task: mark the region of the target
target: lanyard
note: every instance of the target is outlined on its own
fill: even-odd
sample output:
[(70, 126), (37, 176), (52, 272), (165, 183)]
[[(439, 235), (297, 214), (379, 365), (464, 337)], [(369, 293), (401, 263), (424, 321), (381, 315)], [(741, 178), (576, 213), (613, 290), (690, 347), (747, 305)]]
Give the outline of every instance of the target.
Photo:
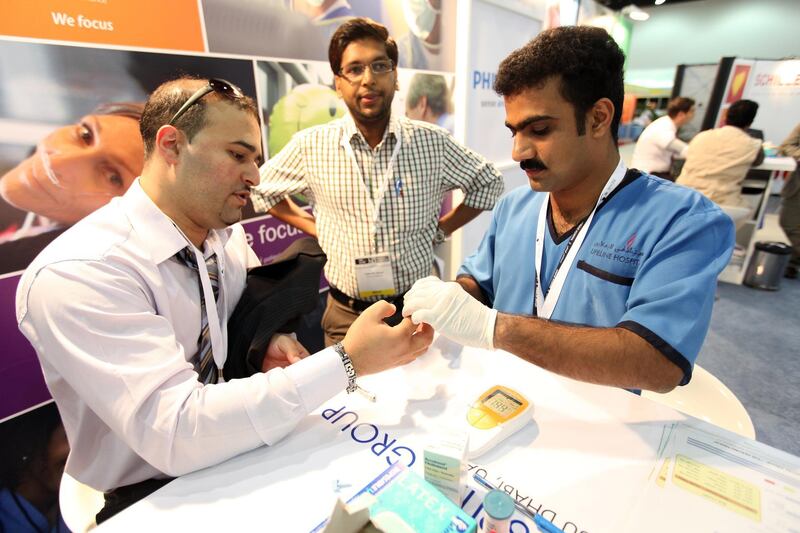
[[(213, 293), (205, 259), (201, 251), (193, 245), (176, 224), (175, 227), (186, 240), (194, 254), (196, 262), (204, 300), (214, 361), (219, 371), (219, 382), (223, 382), (222, 370), (227, 357), (227, 328), (222, 328), (217, 305)], [(216, 239), (210, 239), (206, 241), (211, 248), (217, 259), (218, 277), (218, 300), (222, 302), (225, 310), (222, 272), (224, 268), (223, 251)]]
[[(377, 250), (377, 241), (378, 221), (380, 212), (380, 208), (384, 198), (390, 181), (394, 173), (393, 168), (400, 151), (401, 146), (402, 130), (395, 137), (396, 142), (387, 169), (379, 183), (377, 197), (373, 200), (371, 195), (367, 190), (367, 197), (369, 206), (371, 210), (372, 228), (372, 235)], [(361, 182), (366, 190), (366, 185), (361, 168), (350, 143), (350, 139), (343, 137), (341, 143), (348, 155), (351, 159)]]
[(541, 207), (538, 222), (535, 246), (536, 281), (535, 294), (535, 314), (541, 318), (549, 319), (557, 303), (563, 288), (568, 273), (581, 247), (591, 225), (594, 215), (599, 207), (624, 179), (626, 172), (625, 164), (620, 160), (601, 193), (595, 206), (589, 216), (576, 227), (560, 259), (551, 279), (547, 294), (543, 294), (540, 276), (542, 261), (544, 241), (544, 229), (547, 225), (547, 213), (550, 195), (546, 194)]

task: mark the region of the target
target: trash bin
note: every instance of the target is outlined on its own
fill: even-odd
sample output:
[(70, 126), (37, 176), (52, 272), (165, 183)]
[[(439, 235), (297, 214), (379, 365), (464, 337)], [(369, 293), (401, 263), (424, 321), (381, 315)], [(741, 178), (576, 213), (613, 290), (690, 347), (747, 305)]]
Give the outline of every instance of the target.
[(755, 246), (755, 251), (747, 270), (744, 281), (746, 285), (756, 288), (775, 291), (779, 289), (780, 281), (790, 259), (792, 250), (790, 246), (779, 242), (757, 242)]

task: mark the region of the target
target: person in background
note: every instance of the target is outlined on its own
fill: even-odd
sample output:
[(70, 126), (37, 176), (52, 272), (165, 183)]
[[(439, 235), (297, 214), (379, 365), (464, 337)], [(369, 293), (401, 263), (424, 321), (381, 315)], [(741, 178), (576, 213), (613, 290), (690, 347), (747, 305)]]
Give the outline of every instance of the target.
[(692, 98), (680, 97), (675, 97), (668, 103), (666, 115), (655, 120), (647, 126), (639, 137), (634, 148), (632, 167), (647, 173), (673, 181), (670, 171), (673, 157), (685, 157), (688, 144), (677, 137), (678, 129), (693, 118), (695, 111), (695, 102)]
[(442, 335), (462, 344), (487, 349), (502, 349), (543, 368), (574, 379), (617, 387), (666, 391), (690, 381), (695, 360), (708, 330), (718, 275), (727, 264), (733, 248), (733, 225), (718, 207), (697, 192), (624, 166), (615, 143), (623, 102), (623, 52), (605, 29), (588, 26), (566, 26), (547, 30), (503, 60), (498, 69), (494, 88), (504, 99), (507, 126), (513, 138), (512, 156), (526, 173), (530, 186), (513, 189), (496, 205), (490, 226), (477, 251), (464, 262), (455, 283), (430, 277), (417, 281), (405, 297), (404, 313), (416, 323), (428, 323)]
[(743, 182), (750, 168), (763, 163), (764, 153), (761, 140), (751, 136), (747, 130), (755, 118), (759, 105), (753, 101), (744, 99), (733, 103), (728, 109), (724, 126), (698, 133), (689, 143), (685, 162), (676, 182), (701, 192), (709, 199), (724, 208), (741, 208), (733, 209), (729, 212), (738, 224), (742, 223), (752, 211), (750, 204), (743, 197), (741, 191)]
[(644, 107), (641, 112), (632, 122), (645, 128), (657, 118), (656, 111), (656, 105), (657, 105), (655, 101), (648, 101)]
[(126, 193), (72, 226), (41, 253), (23, 274), (16, 294), (18, 326), (37, 352), (48, 388), (60, 409), (71, 448), (65, 471), (80, 482), (106, 493), (106, 504), (96, 518), (99, 523), (164, 485), (173, 477), (211, 466), (259, 446), (272, 445), (291, 432), (299, 421), (341, 390), (356, 391), (355, 378), (410, 362), (432, 343), (431, 328), (417, 328), (407, 320), (393, 328), (381, 321), (395, 311), (386, 301), (373, 304), (353, 325), (340, 344), (312, 355), (288, 334), (273, 334), (264, 354), (260, 373), (226, 382), (222, 371), (228, 353), (226, 325), (244, 290), (248, 268), (260, 265), (239, 222), (262, 163), (260, 122), (254, 101), (227, 81), (183, 78), (161, 84), (147, 100), (140, 124), (145, 153), (145, 167)]
[(798, 166), (795, 170), (787, 179), (781, 192), (782, 201), (779, 222), (790, 242), (793, 250), (790, 262), (785, 272), (786, 278), (797, 279), (800, 268), (800, 124), (798, 124), (780, 146), (778, 151), (782, 155), (792, 157), (798, 162)]
[(453, 109), (450, 92), (445, 77), (440, 75), (416, 73), (410, 82), (406, 97), (406, 116), (411, 119), (418, 120), (439, 125), (452, 134), (454, 129)]
[[(457, 142), (443, 128), (391, 114), (391, 106), (397, 86), (398, 47), (384, 26), (365, 18), (353, 18), (338, 28), (329, 45), (329, 62), (334, 73), (336, 90), (350, 111), (343, 118), (300, 132), (261, 168), (261, 184), (253, 189), (253, 204), (257, 211), (265, 211), (317, 238), (328, 259), (324, 271), (331, 288), (322, 322), (327, 346), (339, 341), (359, 314), (377, 300), (387, 296), (398, 311), (387, 321), (392, 324), (401, 321), (402, 294), (418, 279), (431, 273), (434, 246), (485, 210), (491, 209), (503, 188), (502, 176), (487, 160)], [(458, 187), (465, 193), (465, 201), (443, 216), (439, 216), (444, 194)], [(312, 203), (313, 217), (285, 198), (302, 192)]]
[(68, 441), (55, 404), (49, 404), (17, 416), (0, 424), (0, 532), (69, 532), (60, 515), (58, 498), (60, 484), (69, 451)]

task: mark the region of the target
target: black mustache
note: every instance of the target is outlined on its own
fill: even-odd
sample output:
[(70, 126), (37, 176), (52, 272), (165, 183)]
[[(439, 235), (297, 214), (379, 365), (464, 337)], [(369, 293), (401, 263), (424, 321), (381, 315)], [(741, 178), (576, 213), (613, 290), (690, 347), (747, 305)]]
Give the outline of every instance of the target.
[(527, 159), (520, 162), (520, 167), (524, 170), (543, 170), (547, 169), (546, 165), (538, 159)]

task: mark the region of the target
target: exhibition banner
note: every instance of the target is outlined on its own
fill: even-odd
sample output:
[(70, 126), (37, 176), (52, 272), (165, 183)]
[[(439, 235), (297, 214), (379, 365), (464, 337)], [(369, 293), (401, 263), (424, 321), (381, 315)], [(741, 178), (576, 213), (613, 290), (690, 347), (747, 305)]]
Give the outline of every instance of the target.
[(455, 65), (456, 0), (427, 1), (405, 0), (366, 0), (330, 1), (296, 0), (289, 2), (282, 0), (202, 0), (202, 4), (209, 51), (214, 52), (306, 60), (326, 61), (330, 38), (341, 23), (352, 17), (368, 17), (385, 25), (398, 44), (399, 67), (437, 71), (454, 72)]
[(720, 127), (724, 125), (728, 107), (734, 102), (741, 99), (751, 71), (754, 61), (744, 59), (736, 58), (733, 63), (726, 84), (724, 92), (724, 97), (717, 112), (716, 127)]
[(779, 145), (787, 138), (792, 130), (800, 121), (800, 113), (786, 111), (800, 109), (800, 60), (757, 60), (754, 65), (746, 87), (743, 92), (745, 98), (755, 101), (760, 105), (752, 127), (764, 131), (764, 140)]
[(138, 0), (134, 1), (118, 0), (3, 0), (3, 12), (0, 18), (0, 35), (5, 35), (63, 41), (195, 51), (205, 51), (199, 14), (196, 0)]
[[(21, 273), (39, 252), (74, 223), (125, 191), (143, 169), (143, 147), (138, 128), (138, 118), (148, 94), (164, 81), (184, 72), (203, 77), (222, 77), (240, 86), (245, 93), (256, 97), (256, 88), (252, 61), (234, 59), (105, 49), (0, 40), (0, 202), (0, 329), (5, 343), (0, 358), (0, 378), (4, 392), (0, 404), (0, 420), (49, 399), (35, 352), (16, 326), (15, 292)], [(275, 249), (260, 249), (260, 256), (275, 256), (290, 240), (273, 239), (264, 243)], [(250, 207), (247, 217), (256, 216)]]

